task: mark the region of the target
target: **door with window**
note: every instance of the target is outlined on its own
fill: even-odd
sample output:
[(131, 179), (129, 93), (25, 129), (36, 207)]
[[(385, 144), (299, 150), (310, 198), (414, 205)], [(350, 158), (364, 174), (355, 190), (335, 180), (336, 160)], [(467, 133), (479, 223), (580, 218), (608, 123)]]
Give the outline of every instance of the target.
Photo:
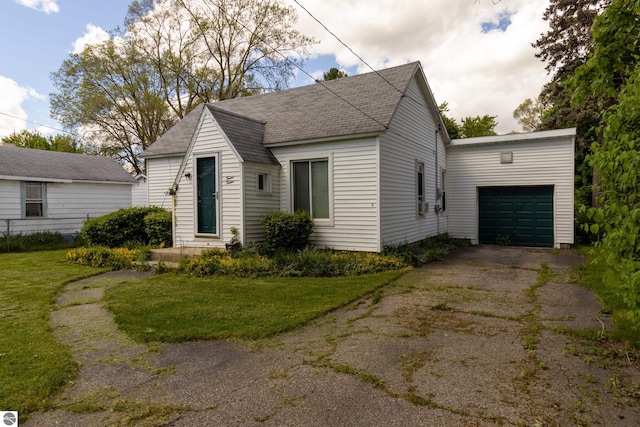
[(204, 234), (217, 234), (217, 198), (218, 194), (216, 174), (216, 163), (217, 157), (201, 157), (196, 159), (196, 169), (197, 179), (196, 185), (197, 207), (197, 233)]

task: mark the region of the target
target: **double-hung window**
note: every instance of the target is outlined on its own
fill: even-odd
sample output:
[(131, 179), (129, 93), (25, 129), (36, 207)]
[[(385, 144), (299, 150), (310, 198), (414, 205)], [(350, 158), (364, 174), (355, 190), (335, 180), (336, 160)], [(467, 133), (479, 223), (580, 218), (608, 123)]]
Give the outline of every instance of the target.
[(329, 196), (329, 176), (328, 159), (297, 161), (292, 162), (293, 188), (293, 211), (306, 210), (316, 219), (330, 219)]
[(24, 182), (24, 211), (25, 217), (44, 217), (44, 183), (40, 182)]

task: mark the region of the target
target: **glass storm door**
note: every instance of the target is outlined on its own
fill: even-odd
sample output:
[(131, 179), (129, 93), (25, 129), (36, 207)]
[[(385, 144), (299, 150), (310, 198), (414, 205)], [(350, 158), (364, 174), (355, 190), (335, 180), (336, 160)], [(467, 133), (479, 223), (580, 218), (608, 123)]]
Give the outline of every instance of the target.
[(216, 161), (216, 157), (196, 158), (197, 178), (197, 232), (207, 234), (217, 234), (217, 210)]

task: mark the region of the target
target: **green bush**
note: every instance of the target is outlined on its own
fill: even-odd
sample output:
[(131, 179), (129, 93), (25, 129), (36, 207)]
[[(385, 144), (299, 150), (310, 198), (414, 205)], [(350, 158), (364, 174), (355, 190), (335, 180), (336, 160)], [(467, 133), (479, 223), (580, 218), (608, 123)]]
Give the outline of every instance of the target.
[(172, 245), (172, 215), (170, 211), (162, 210), (164, 211), (152, 212), (146, 215), (144, 219), (145, 229), (146, 234), (149, 240), (148, 243), (153, 246), (157, 246), (168, 247)]
[(98, 246), (94, 246), (89, 248), (78, 248), (70, 250), (67, 254), (67, 259), (71, 262), (81, 265), (89, 266), (99, 268), (111, 268), (116, 270), (131, 269), (134, 261), (139, 260), (145, 255), (140, 250), (121, 248), (110, 248)]
[[(149, 244), (151, 238), (148, 234), (145, 219), (148, 215), (166, 212), (164, 209), (157, 207), (133, 207), (118, 210), (100, 217), (89, 219), (83, 225), (81, 233), (90, 245), (110, 247), (119, 247), (134, 243), (138, 243), (144, 245)], [(157, 239), (164, 235), (160, 230), (154, 229), (152, 238)], [(159, 227), (161, 223), (160, 218), (151, 221), (154, 227)], [(168, 229), (168, 233), (171, 234), (171, 226), (169, 221)]]
[(19, 233), (15, 235), (7, 236), (6, 233), (0, 235), (0, 252), (6, 252), (8, 249), (15, 252), (22, 251), (53, 249), (73, 246), (72, 244), (65, 241), (63, 235), (59, 232), (42, 231), (40, 232), (26, 233), (28, 234)]
[(314, 225), (313, 220), (309, 213), (305, 211), (298, 211), (294, 213), (278, 212), (267, 212), (261, 219), (265, 235), (266, 244), (272, 250), (283, 249), (291, 251), (300, 250), (307, 246)]
[(399, 257), (406, 263), (413, 266), (420, 266), (432, 261), (436, 260), (447, 254), (452, 250), (457, 247), (467, 246), (469, 244), (467, 240), (455, 239), (446, 233), (414, 243), (405, 245), (400, 245), (386, 246), (383, 253), (389, 255)]
[(218, 274), (245, 277), (261, 277), (270, 276), (293, 277), (325, 277), (348, 276), (376, 273), (391, 270), (399, 269), (407, 266), (402, 260), (396, 257), (376, 254), (357, 252), (339, 252), (306, 247), (304, 250), (293, 252), (281, 250), (274, 253), (271, 258), (261, 255), (253, 250), (249, 252), (242, 251), (233, 255), (225, 251), (215, 249), (203, 252), (201, 256), (186, 260), (181, 267), (183, 271), (196, 276), (205, 276)]

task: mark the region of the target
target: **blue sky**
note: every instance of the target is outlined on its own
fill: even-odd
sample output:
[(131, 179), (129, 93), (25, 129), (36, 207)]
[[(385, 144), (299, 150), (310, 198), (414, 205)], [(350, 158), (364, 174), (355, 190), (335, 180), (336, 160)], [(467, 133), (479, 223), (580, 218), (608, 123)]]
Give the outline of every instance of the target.
[[(501, 134), (519, 129), (510, 114), (526, 97), (536, 97), (548, 77), (530, 45), (546, 27), (541, 17), (549, 0), (504, 0), (496, 4), (488, 0), (311, 0), (297, 0), (376, 69), (417, 60), (421, 61), (437, 102), (448, 101), (454, 118), (487, 114), (497, 115)], [(0, 0), (0, 14), (3, 22), (0, 28), (0, 137), (21, 129), (39, 129), (44, 133), (53, 132), (32, 122), (59, 128), (59, 124), (50, 117), (48, 96), (54, 89), (49, 77), (68, 56), (79, 39), (89, 40), (122, 24), (130, 0)], [(282, 0), (296, 8), (299, 18), (296, 28), (319, 41), (311, 51), (304, 70), (315, 76), (333, 66), (346, 70), (350, 75), (371, 71), (291, 0)], [(310, 79), (301, 73), (292, 86), (311, 83)]]

